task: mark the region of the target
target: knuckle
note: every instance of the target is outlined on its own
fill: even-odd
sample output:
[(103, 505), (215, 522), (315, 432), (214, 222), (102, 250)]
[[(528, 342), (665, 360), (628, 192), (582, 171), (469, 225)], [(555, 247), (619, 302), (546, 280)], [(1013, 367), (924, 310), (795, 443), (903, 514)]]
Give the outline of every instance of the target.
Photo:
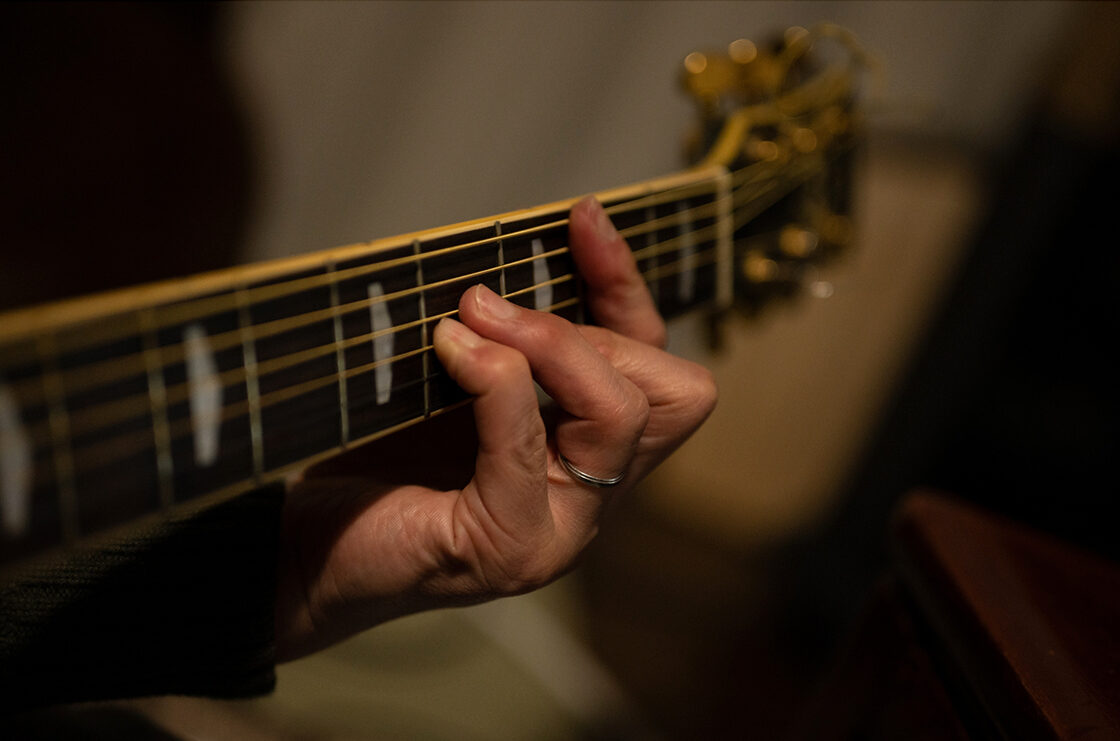
[(639, 432), (643, 431), (648, 423), (651, 411), (649, 401), (645, 394), (635, 385), (628, 381), (623, 386), (623, 392), (619, 401), (617, 417), (622, 424)]
[(712, 412), (718, 400), (718, 385), (712, 372), (706, 368), (697, 364), (689, 362), (685, 365), (687, 397), (691, 399), (695, 417), (699, 420), (703, 420)]
[(505, 384), (530, 375), (528, 361), (521, 353), (511, 348), (495, 344), (482, 349), (477, 360), (479, 368), (485, 372), (492, 384)]
[(535, 347), (551, 348), (569, 340), (576, 331), (571, 323), (559, 316), (541, 312), (533, 312), (527, 322), (528, 326), (527, 338)]
[(657, 348), (664, 349), (668, 341), (667, 325), (651, 304), (648, 313), (640, 323), (640, 327), (635, 338)]
[(510, 595), (521, 594), (536, 590), (549, 584), (562, 575), (563, 570), (549, 558), (542, 556), (540, 549), (524, 543), (523, 547), (510, 549), (502, 563), (500, 577), (490, 580), (499, 592)]

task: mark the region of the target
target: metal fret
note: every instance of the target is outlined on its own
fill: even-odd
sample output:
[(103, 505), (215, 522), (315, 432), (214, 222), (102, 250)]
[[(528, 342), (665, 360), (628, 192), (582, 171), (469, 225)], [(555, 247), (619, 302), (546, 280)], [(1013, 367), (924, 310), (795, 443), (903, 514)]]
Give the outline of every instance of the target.
[[(501, 270), (495, 263), (495, 244), (498, 240), (492, 222), (484, 225), (456, 231), (421, 242), (419, 247), (423, 263), (423, 280), (422, 284), (423, 308), (426, 317), (453, 316), (457, 313), (460, 298), (465, 291), (475, 284), (482, 283), (495, 292), (501, 290)], [(467, 395), (446, 373), (431, 349), (422, 356), (427, 364), (423, 370), (426, 414), (432, 414), (462, 400)], [(456, 245), (470, 245), (460, 249), (454, 249)]]
[[(346, 449), (350, 441), (350, 426), (346, 364), (344, 345), (345, 340), (341, 316), (339, 309), (340, 304), (338, 284), (336, 280), (331, 280), (329, 284), (330, 302), (332, 313), (332, 327), (334, 335), (336, 362), (337, 366), (340, 412), (340, 424), (341, 446)], [(326, 267), (328, 276), (334, 276), (336, 269), (335, 261), (329, 260)]]
[(716, 194), (717, 214), (716, 221), (717, 239), (716, 292), (715, 299), (716, 309), (726, 310), (731, 308), (733, 301), (734, 259), (732, 238), (734, 229), (732, 191), (732, 174), (725, 169), (716, 179)]
[(75, 470), (69, 430), (69, 415), (65, 402), (65, 392), (61, 375), (58, 370), (56, 350), (53, 335), (46, 335), (38, 339), (37, 347), (42, 369), (43, 396), (48, 408), (48, 420), (51, 437), (52, 458), (55, 476), (55, 485), (59, 502), (59, 517), (63, 542), (73, 542), (80, 534), (78, 507), (75, 484)]
[(156, 447), (156, 459), (158, 482), (157, 488), (160, 503), (164, 508), (169, 506), (174, 502), (173, 464), (170, 429), (167, 410), (167, 397), (163, 374), (163, 365), (156, 332), (158, 325), (153, 318), (153, 309), (144, 309), (138, 315), (141, 333), (142, 350), (147, 373), (153, 435)]
[(506, 273), (503, 240), (501, 239), (502, 233), (502, 222), (499, 220), (494, 222), (495, 236), (498, 237), (497, 242), (497, 246), (499, 273), (499, 295), (503, 296), (507, 295)]
[[(647, 282), (655, 307), (660, 311), (662, 307), (660, 285), (661, 281), (655, 277)], [(657, 244), (659, 231), (655, 230), (649, 230), (646, 235), (645, 244), (652, 251)], [(652, 205), (645, 207), (644, 214), (644, 220), (648, 223), (653, 223), (657, 217), (656, 208)], [(655, 257), (651, 257), (647, 263), (652, 270), (660, 261)]]
[[(427, 419), (430, 415), (431, 394), (430, 383), (431, 372), (430, 363), (430, 352), (425, 351), (421, 354), (423, 382), (423, 416)], [(427, 321), (426, 301), (424, 292), (422, 289), (419, 294), (418, 307), (420, 325), (420, 339), (421, 347), (427, 347), (430, 343)], [(423, 260), (419, 258), (421, 254), (421, 241), (417, 238), (413, 243), (413, 253), (419, 257), (416, 261), (416, 285), (421, 288), (424, 284)]]
[(236, 298), (245, 371), (245, 378), (250, 417), (250, 428), (254, 481), (258, 483), (262, 480), (264, 468), (263, 434), (261, 422), (260, 390), (256, 354), (255, 340), (253, 333), (247, 293), (245, 287), (236, 290)]

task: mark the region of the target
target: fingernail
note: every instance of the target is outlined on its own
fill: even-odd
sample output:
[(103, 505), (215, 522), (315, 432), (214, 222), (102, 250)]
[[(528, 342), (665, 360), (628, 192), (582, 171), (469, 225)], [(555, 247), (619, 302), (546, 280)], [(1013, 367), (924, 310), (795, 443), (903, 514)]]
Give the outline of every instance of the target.
[(461, 323), (446, 317), (439, 321), (434, 331), (433, 340), (438, 341), (449, 341), (462, 348), (472, 348), (480, 345), (483, 341), (477, 334)]
[(479, 284), (475, 291), (476, 303), (482, 312), (498, 319), (506, 320), (514, 318), (518, 312), (517, 307), (499, 296), (484, 285)]
[(592, 204), (591, 208), (594, 216), (594, 226), (598, 236), (602, 239), (608, 241), (612, 241), (619, 238), (619, 234), (610, 219), (602, 205), (593, 197), (589, 199)]

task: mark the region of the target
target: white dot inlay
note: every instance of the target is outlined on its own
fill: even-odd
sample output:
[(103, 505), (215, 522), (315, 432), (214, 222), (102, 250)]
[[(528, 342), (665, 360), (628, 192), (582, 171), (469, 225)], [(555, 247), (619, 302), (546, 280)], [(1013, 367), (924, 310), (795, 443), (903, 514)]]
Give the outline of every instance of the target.
[(192, 323), (185, 328), (183, 337), (189, 393), (189, 403), (193, 434), (195, 463), (206, 468), (218, 459), (223, 400), (223, 392), (215, 359), (204, 328), (200, 323)]
[(0, 381), (0, 515), (3, 521), (3, 528), (9, 535), (18, 536), (26, 530), (30, 517), (30, 500), (32, 477), (32, 453), (29, 437), (21, 423), (18, 403), (9, 388)]
[[(548, 310), (553, 304), (553, 289), (546, 259), (532, 260), (533, 269), (534, 297), (534, 307), (538, 310)], [(532, 254), (536, 258), (545, 252), (541, 238), (531, 240)]]
[(382, 405), (390, 400), (392, 384), (392, 364), (390, 360), (394, 353), (394, 333), (389, 330), (393, 327), (387, 302), (382, 299), (384, 294), (381, 282), (373, 282), (368, 285), (368, 295), (371, 300), (370, 306), (371, 326), (375, 336), (373, 340), (374, 361), (380, 364), (375, 367), (374, 378), (377, 404)]

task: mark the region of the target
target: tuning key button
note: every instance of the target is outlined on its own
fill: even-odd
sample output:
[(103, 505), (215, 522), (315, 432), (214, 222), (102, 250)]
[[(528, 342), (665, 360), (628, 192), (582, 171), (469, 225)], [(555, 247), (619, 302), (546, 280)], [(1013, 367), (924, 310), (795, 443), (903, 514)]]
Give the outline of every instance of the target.
[(796, 225), (787, 225), (781, 229), (778, 240), (779, 251), (787, 257), (799, 260), (809, 259), (817, 249), (819, 242), (818, 234), (813, 231)]

